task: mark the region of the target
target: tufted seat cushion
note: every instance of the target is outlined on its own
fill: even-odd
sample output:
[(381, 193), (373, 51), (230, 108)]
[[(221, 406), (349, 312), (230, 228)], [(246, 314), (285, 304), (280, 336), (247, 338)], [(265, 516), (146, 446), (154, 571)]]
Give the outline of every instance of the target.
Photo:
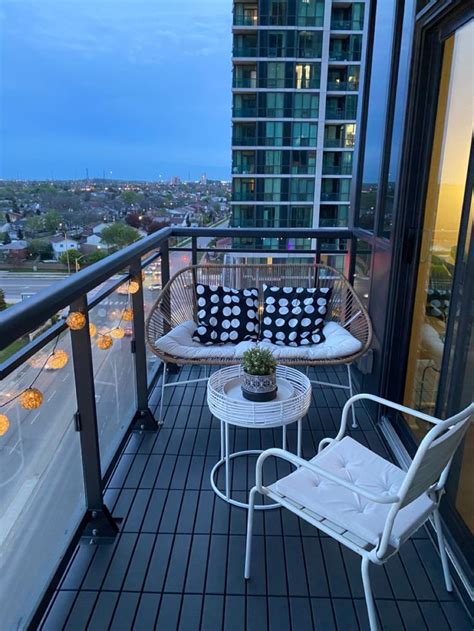
[[(192, 321), (187, 321), (180, 324), (156, 341), (155, 346), (158, 350), (177, 358), (190, 359), (209, 359), (211, 362), (213, 358), (240, 359), (246, 350), (256, 345), (254, 342), (244, 341), (237, 344), (225, 344), (209, 346), (197, 342), (191, 339), (196, 328), (196, 323)], [(334, 322), (328, 322), (324, 327), (323, 331), (326, 339), (323, 343), (301, 347), (279, 346), (266, 341), (261, 342), (260, 345), (266, 348), (270, 348), (277, 360), (306, 359), (310, 360), (323, 359), (335, 359), (352, 355), (361, 349), (362, 344), (343, 327)]]
[[(291, 499), (370, 543), (376, 545), (381, 537), (387, 516), (392, 504), (379, 504), (366, 499), (332, 481), (323, 478), (304, 468), (300, 468), (268, 487)], [(405, 476), (405, 472), (346, 435), (342, 440), (327, 447), (310, 461), (329, 472), (373, 493), (389, 495), (396, 495)], [(424, 521), (435, 505), (425, 493), (400, 510), (395, 520), (390, 542), (395, 547), (399, 547)]]

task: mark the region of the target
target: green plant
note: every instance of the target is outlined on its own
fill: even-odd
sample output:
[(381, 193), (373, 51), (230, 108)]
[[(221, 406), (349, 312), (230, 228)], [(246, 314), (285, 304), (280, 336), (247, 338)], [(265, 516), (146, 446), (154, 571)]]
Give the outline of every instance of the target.
[(259, 347), (255, 347), (244, 352), (242, 359), (242, 366), (245, 371), (246, 372), (251, 375), (270, 375), (275, 371), (276, 361), (270, 349), (263, 349)]

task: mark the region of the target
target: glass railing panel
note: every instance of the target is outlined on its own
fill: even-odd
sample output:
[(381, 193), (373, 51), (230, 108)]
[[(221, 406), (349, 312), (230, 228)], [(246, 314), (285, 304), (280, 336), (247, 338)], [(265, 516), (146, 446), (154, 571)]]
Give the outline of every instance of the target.
[(96, 328), (97, 334), (91, 339), (94, 374), (100, 452), (102, 473), (106, 471), (136, 411), (134, 361), (131, 346), (133, 332), (131, 296), (128, 292), (128, 282), (127, 281), (90, 311), (90, 320)]
[[(158, 297), (162, 286), (161, 271), (161, 260), (158, 258), (143, 268), (143, 294), (145, 318), (147, 318)], [(149, 381), (154, 374), (159, 362), (158, 357), (151, 351), (147, 344), (146, 348), (147, 366), (147, 372)]]
[(0, 413), (8, 418), (10, 424), (7, 430), (3, 424), (0, 437), (0, 554), (2, 561), (2, 568), (0, 595), (1, 629), (24, 629), (38, 603), (85, 512), (85, 505), (79, 435), (75, 430), (73, 417), (77, 407), (76, 401), (69, 334), (64, 333), (55, 347), (67, 354), (68, 361), (63, 368), (41, 370), (56, 343), (52, 342), (28, 360), (1, 382), (0, 393), (0, 405), (18, 395), (32, 384), (43, 394), (42, 404), (36, 409), (23, 409), (18, 397), (10, 404), (0, 408)]

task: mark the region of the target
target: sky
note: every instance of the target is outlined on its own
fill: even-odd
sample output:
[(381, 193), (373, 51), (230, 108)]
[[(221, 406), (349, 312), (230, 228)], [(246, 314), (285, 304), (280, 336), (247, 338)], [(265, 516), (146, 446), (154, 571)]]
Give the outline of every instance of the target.
[(3, 0), (0, 4), (0, 179), (64, 179), (85, 177), (87, 168), (90, 177), (151, 180), (167, 179), (174, 175), (195, 180), (205, 171), (210, 178), (230, 179), (231, 143), (231, 0)]

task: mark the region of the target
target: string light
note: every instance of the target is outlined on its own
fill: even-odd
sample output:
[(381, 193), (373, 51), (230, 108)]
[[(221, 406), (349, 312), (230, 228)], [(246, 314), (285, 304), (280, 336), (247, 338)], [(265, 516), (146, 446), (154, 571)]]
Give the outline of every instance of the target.
[(54, 370), (63, 368), (67, 364), (69, 360), (68, 354), (63, 350), (58, 350), (53, 352), (47, 361), (46, 366), (48, 369), (52, 369)]
[(138, 292), (140, 286), (138, 281), (136, 280), (132, 280), (129, 282), (128, 289), (128, 293), (130, 294), (134, 294)]
[(133, 312), (131, 308), (127, 308), (123, 310), (122, 317), (121, 319), (126, 322), (130, 322), (133, 321)]
[(79, 312), (71, 312), (66, 319), (66, 323), (71, 330), (81, 330), (85, 326), (86, 322), (86, 317), (83, 313)]
[(105, 335), (101, 334), (98, 338), (96, 343), (98, 348), (101, 350), (107, 350), (111, 347), (113, 343), (113, 338), (109, 335)]
[(43, 399), (43, 394), (36, 388), (30, 387), (22, 392), (19, 398), (19, 402), (21, 407), (25, 409), (30, 410), (36, 409), (42, 405)]
[(10, 422), (8, 418), (5, 414), (0, 414), (0, 436), (2, 436), (6, 434), (10, 426)]
[(123, 338), (125, 334), (125, 330), (121, 327), (116, 327), (110, 331), (110, 336), (116, 339), (121, 339)]
[(97, 328), (95, 324), (91, 323), (89, 325), (89, 331), (90, 337), (95, 337), (95, 336), (97, 333)]

